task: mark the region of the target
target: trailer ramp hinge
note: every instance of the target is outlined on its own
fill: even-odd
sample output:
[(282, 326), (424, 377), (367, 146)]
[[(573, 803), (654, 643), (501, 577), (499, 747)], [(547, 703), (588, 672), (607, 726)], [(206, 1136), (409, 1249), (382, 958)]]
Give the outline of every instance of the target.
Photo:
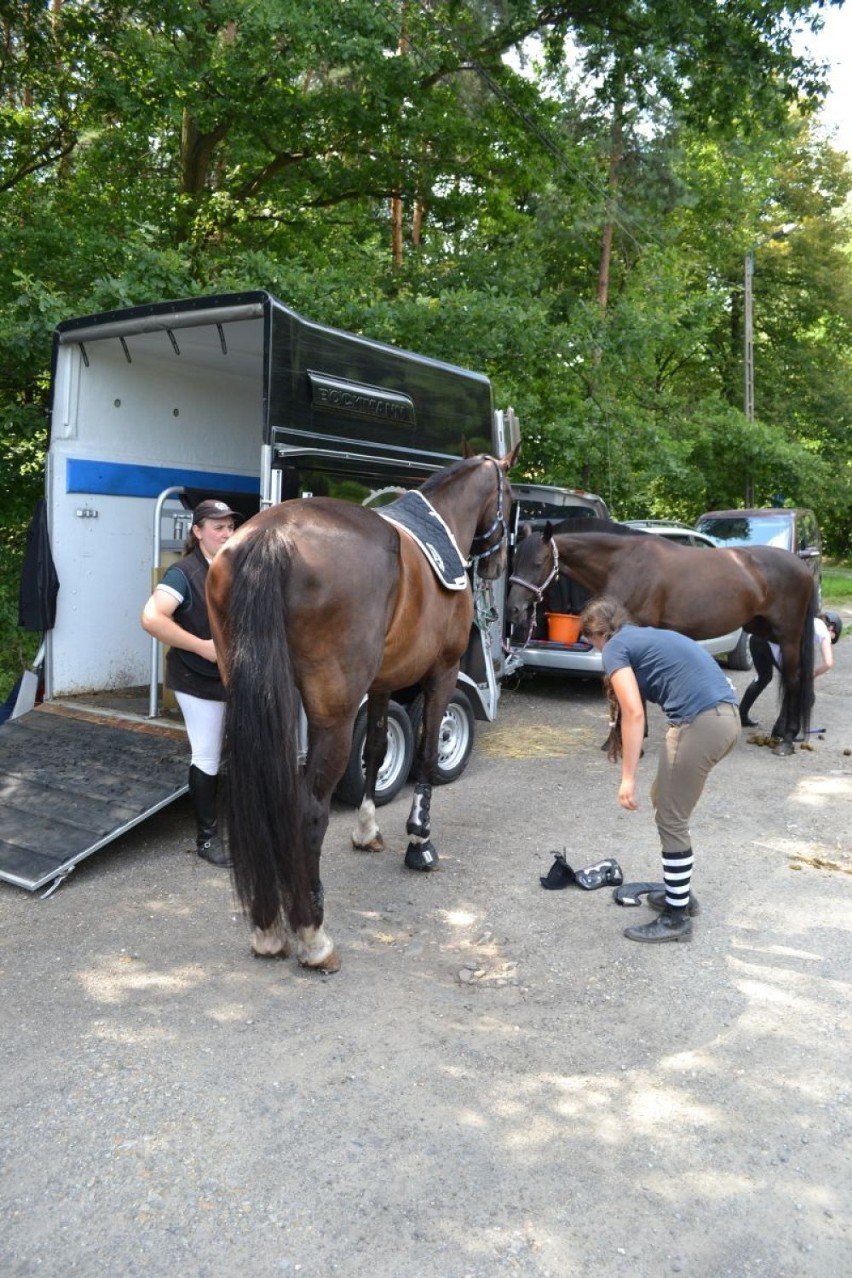
[(67, 879), (74, 868), (74, 865), (70, 866), (55, 878), (44, 892), (40, 894), (40, 899), (44, 900), (51, 896)]

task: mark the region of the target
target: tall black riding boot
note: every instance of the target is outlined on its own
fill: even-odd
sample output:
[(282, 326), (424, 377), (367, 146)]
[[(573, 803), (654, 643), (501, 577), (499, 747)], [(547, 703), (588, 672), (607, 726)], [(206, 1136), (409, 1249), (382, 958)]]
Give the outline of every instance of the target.
[(754, 702), (764, 686), (759, 680), (753, 680), (746, 690), (740, 702), (739, 708), (740, 720), (742, 726), (751, 727), (758, 726), (758, 722), (749, 717), (749, 711)]
[(197, 822), (196, 850), (198, 855), (214, 865), (227, 868), (231, 866), (232, 862), (218, 834), (216, 800), (218, 784), (218, 776), (210, 775), (191, 764), (189, 772), (189, 791)]

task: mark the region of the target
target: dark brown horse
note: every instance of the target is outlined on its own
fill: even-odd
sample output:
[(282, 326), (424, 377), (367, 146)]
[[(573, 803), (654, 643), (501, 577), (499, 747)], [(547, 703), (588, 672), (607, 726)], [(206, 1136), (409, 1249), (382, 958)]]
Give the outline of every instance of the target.
[[(435, 775), (439, 730), (469, 637), (473, 614), (472, 593), (460, 563), (462, 589), (444, 589), (414, 538), (375, 511), (332, 498), (289, 500), (257, 514), (236, 532), (211, 563), (207, 589), (212, 629), (228, 691), (225, 732), (228, 831), (236, 892), (254, 927), (253, 950), (263, 956), (285, 956), (289, 951), (290, 928), (298, 934), (297, 958), (305, 966), (334, 972), (340, 963), (324, 924), (320, 858), (333, 793), (343, 773), (351, 750), (354, 721), (363, 697), (368, 694), (364, 795), (352, 843), (370, 851), (383, 846), (375, 815), (375, 786), (387, 739), (387, 710), (391, 692), (420, 682), (424, 695), (423, 728), (415, 757), (415, 792), (407, 827), (410, 841), (405, 860), (409, 868), (431, 870), (439, 859), (430, 838), (430, 797)], [(466, 454), (465, 458), (430, 477), (419, 490), (431, 520), (440, 515), (463, 557), (478, 559), (480, 576), (492, 580), (504, 572), (511, 491), (506, 477), (518, 450), (501, 459)], [(302, 771), (296, 754), (299, 701), (308, 720), (308, 754)]]
[(623, 604), (636, 624), (674, 629), (695, 639), (708, 639), (739, 627), (781, 646), (783, 701), (779, 721), (783, 738), (775, 753), (791, 754), (793, 737), (809, 728), (813, 693), (813, 656), (816, 603), (813, 576), (795, 554), (775, 547), (700, 549), (601, 520), (568, 520), (555, 535), (551, 526), (518, 542), (507, 603), (508, 620), (516, 625), (559, 572), (567, 576), (595, 595), (612, 595)]

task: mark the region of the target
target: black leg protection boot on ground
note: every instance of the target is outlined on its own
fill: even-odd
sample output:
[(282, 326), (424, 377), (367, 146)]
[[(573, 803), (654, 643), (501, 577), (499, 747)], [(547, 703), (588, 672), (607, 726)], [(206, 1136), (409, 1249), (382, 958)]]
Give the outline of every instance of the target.
[(209, 775), (193, 765), (189, 769), (189, 791), (197, 822), (196, 850), (198, 855), (213, 865), (225, 868), (231, 867), (232, 862), (218, 833), (217, 820), (217, 798), (218, 777)]
[[(661, 912), (666, 909), (666, 893), (664, 889), (648, 893), (646, 900), (649, 906), (653, 909)], [(687, 909), (690, 918), (695, 918), (700, 912), (700, 907), (697, 899), (690, 891), (689, 902)]]

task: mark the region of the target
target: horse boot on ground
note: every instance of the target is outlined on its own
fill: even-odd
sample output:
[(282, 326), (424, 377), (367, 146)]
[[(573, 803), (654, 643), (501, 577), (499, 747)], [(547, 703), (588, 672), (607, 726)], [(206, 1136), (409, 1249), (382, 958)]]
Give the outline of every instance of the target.
[(217, 802), (218, 776), (206, 773), (192, 764), (189, 771), (189, 793), (197, 821), (196, 848), (197, 855), (215, 866), (227, 868), (232, 867), (232, 861), (218, 833)]

